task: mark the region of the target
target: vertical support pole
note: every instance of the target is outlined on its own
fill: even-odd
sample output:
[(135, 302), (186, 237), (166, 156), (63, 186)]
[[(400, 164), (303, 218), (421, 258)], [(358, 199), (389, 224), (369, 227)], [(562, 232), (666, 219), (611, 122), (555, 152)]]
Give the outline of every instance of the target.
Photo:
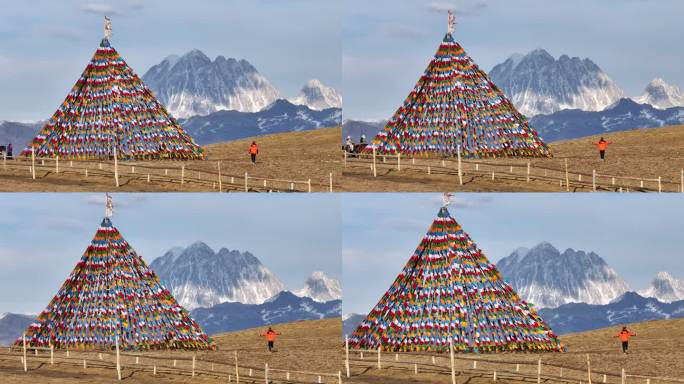
[(378, 346), (377, 353), (377, 368), (380, 369), (381, 369), (381, 346)]
[(345, 363), (346, 377), (349, 378), (350, 376), (349, 354), (349, 343), (348, 336), (345, 335)]
[(531, 165), (529, 161), (527, 163), (527, 167), (526, 182), (529, 183), (530, 181)]
[(151, 183), (150, 182), (151, 178), (150, 180), (150, 175), (148, 172), (147, 177), (147, 183)]
[(329, 192), (333, 192), (333, 174), (331, 171), (329, 174)]
[(684, 193), (684, 169), (680, 170), (680, 192), (683, 193)]
[(131, 166), (131, 173), (134, 174), (135, 172), (135, 166)]
[(607, 381), (607, 376), (605, 373), (603, 376), (603, 383), (606, 383)]
[(6, 170), (7, 153), (5, 152), (3, 152), (3, 169)]
[(157, 374), (157, 370), (156, 363), (153, 367), (153, 375), (156, 375)]
[(266, 384), (268, 384), (268, 374), (269, 370), (268, 367), (268, 363), (265, 363), (264, 377), (265, 383)]
[(563, 377), (563, 367), (561, 367), (560, 370), (560, 377)]
[(593, 192), (596, 192), (596, 172), (595, 168), (592, 172), (592, 188)]
[(538, 359), (537, 374), (537, 384), (540, 384), (541, 382), (541, 370), (542, 368), (541, 363), (541, 359)]
[(116, 147), (114, 147), (114, 152), (113, 150), (114, 158), (114, 176), (117, 189), (120, 185), (119, 183), (118, 168), (118, 162), (117, 157), (118, 159)]
[(119, 382), (121, 379), (121, 374), (120, 357), (119, 344), (119, 340), (118, 335), (115, 340), (116, 356), (116, 365), (117, 375)]
[(195, 354), (193, 354), (192, 359), (192, 372), (191, 377), (193, 377), (195, 376), (196, 358)]
[(397, 154), (397, 170), (400, 171), (401, 171), (401, 154), (399, 151)]
[(35, 149), (33, 146), (31, 149), (31, 158), (32, 164), (31, 168), (32, 172), (32, 177), (35, 181), (36, 178), (35, 173)]
[(343, 164), (345, 168), (347, 165), (347, 151), (345, 151), (347, 150), (343, 151), (344, 156), (344, 160)]
[(497, 381), (497, 374), (496, 369), (493, 373), (493, 381)]
[(570, 191), (569, 184), (568, 164), (568, 162), (567, 158), (564, 159), (565, 171), (565, 177), (566, 191), (568, 192)]
[(51, 343), (50, 345), (50, 364), (53, 365), (54, 365), (54, 347)]
[(55, 173), (58, 174), (59, 172), (59, 158), (57, 155), (55, 158)]
[(592, 384), (591, 371), (591, 367), (590, 358), (589, 354), (586, 354), (587, 364), (587, 375), (588, 384)]
[(84, 370), (87, 369), (87, 364), (86, 359), (83, 359), (83, 368)]
[(338, 371), (338, 384), (342, 384), (342, 375), (341, 371)]
[(461, 147), (460, 144), (457, 148), (457, 152), (458, 168), (459, 185), (463, 185), (462, 172), (461, 150)]
[(474, 360), (473, 363), (473, 369), (477, 369), (477, 360)]
[(662, 191), (662, 187), (661, 176), (659, 176), (658, 179), (658, 192), (661, 193)]
[(418, 372), (418, 368), (417, 363), (414, 363), (414, 374), (416, 374), (417, 376)]
[(221, 162), (219, 161), (217, 161), (217, 168), (218, 178), (219, 192), (222, 192), (222, 185), (221, 168)]
[(235, 369), (236, 383), (240, 384), (238, 383), (240, 382), (239, 375), (238, 356), (238, 352), (236, 350), (234, 353), (235, 367)]
[(185, 184), (184, 183), (185, 168), (184, 163), (181, 167), (181, 185)]
[[(451, 372), (451, 380), (452, 384), (456, 384), (455, 370), (454, 355), (453, 345), (453, 341), (451, 338), (449, 341), (450, 358)], [(459, 147), (459, 154), (460, 152), (460, 145)]]
[(625, 384), (626, 379), (626, 375), (625, 370), (623, 367), (621, 370), (621, 384)]
[(427, 167), (427, 174), (430, 175), (431, 173), (431, 168), (429, 164)]
[(377, 148), (373, 147), (372, 157), (373, 175), (375, 177), (377, 177), (376, 158), (376, 149)]
[(136, 356), (135, 364), (138, 365), (139, 363), (139, 356)]
[(26, 337), (25, 332), (22, 336), (23, 344), (23, 366), (24, 372), (27, 372), (27, 352), (26, 341)]
[(311, 179), (308, 179), (307, 183), (308, 189), (308, 193), (311, 193), (312, 191), (311, 183)]
[(249, 188), (248, 185), (248, 181), (249, 175), (248, 177), (248, 172), (245, 172), (244, 177), (244, 188), (245, 192), (248, 192)]
[(318, 379), (317, 383), (320, 383), (318, 384), (322, 383), (322, 377), (319, 375), (317, 379)]

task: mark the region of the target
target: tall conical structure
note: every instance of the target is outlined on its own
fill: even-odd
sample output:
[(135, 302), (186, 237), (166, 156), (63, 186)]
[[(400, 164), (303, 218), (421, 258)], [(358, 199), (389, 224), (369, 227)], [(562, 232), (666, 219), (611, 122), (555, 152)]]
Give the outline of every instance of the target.
[(365, 150), (370, 152), (374, 147), (379, 154), (394, 154), (398, 152), (410, 155), (455, 155), (460, 147), (462, 154), (467, 157), (550, 157), (550, 151), (534, 129), (530, 127), (526, 118), (518, 111), (504, 94), (474, 62), (453, 38), (454, 20), (450, 12), (449, 19), (449, 29), (435, 55), (414, 88), (383, 129)]
[[(26, 331), (27, 345), (35, 347), (45, 347), (52, 345), (56, 348), (81, 349), (113, 349), (118, 340), (120, 348), (141, 350), (150, 349), (209, 349), (215, 346), (185, 309), (178, 304), (168, 289), (162, 286), (157, 276), (136, 253), (112, 224), (110, 217), (112, 212), (111, 201), (108, 196), (107, 212), (92, 241), (78, 263), (53, 299)], [(24, 342), (21, 338), (15, 342), (20, 346)]]
[(520, 299), (516, 293), (503, 279), (495, 267), (452, 217), (444, 205), (440, 210), (426, 235), (393, 284), (351, 336), (349, 340), (351, 348), (380, 348), (390, 351), (448, 351), (451, 340), (456, 352), (543, 351), (559, 351), (561, 347), (559, 340), (530, 305)]
[(23, 151), (21, 155), (30, 155), (32, 147), (36, 156), (55, 157), (66, 159), (110, 159), (115, 155), (121, 159), (204, 159), (203, 151), (168, 112), (110, 44), (111, 24), (105, 19), (105, 35), (88, 65), (64, 101), (35, 138)]

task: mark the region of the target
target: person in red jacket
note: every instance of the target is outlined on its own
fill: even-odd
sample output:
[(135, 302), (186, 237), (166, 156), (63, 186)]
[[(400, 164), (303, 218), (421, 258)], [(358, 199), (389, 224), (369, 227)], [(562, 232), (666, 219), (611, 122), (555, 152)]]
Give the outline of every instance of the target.
[(255, 141), (253, 141), (248, 150), (248, 154), (249, 153), (251, 157), (251, 161), (254, 166), (256, 163), (256, 157), (259, 152), (258, 147)]
[(260, 335), (266, 338), (268, 345), (268, 349), (270, 353), (274, 348), (274, 343), (277, 337), (277, 336), (282, 335), (281, 334), (275, 331), (270, 327), (269, 327), (266, 333)]
[(599, 141), (596, 143), (592, 143), (598, 147), (601, 160), (605, 160), (605, 152), (609, 144), (612, 144), (612, 142), (606, 141), (602, 136)]
[(626, 326), (623, 326), (622, 330), (618, 334), (613, 337), (615, 337), (620, 339), (622, 343), (622, 350), (624, 354), (628, 354), (628, 346), (629, 338), (633, 336), (636, 336), (636, 333), (629, 332)]

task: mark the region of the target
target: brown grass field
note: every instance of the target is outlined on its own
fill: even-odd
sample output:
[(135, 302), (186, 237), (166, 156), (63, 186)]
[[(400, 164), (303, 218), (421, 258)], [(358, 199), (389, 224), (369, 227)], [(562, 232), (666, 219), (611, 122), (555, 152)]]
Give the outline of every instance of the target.
[[(122, 382), (131, 383), (228, 383), (228, 374), (232, 374), (231, 382), (235, 382), (234, 353), (237, 349), (240, 368), (240, 382), (251, 383), (264, 383), (263, 369), (266, 362), (270, 369), (279, 369), (337, 374), (341, 368), (340, 337), (342, 330), (341, 318), (305, 321), (273, 325), (274, 329), (282, 334), (276, 341), (277, 352), (268, 353), (264, 338), (258, 335), (265, 331), (265, 327), (221, 334), (214, 337), (219, 349), (215, 351), (197, 352), (196, 377), (191, 377), (191, 361), (179, 359), (190, 357), (192, 352), (146, 353), (140, 361), (140, 365), (136, 365), (133, 356), (122, 356)], [(62, 361), (56, 357), (54, 366), (49, 364), (49, 352), (39, 352), (43, 358), (36, 358), (32, 354), (28, 354), (28, 372), (24, 372), (20, 359), (21, 351), (8, 355), (6, 348), (0, 354), (0, 382), (4, 384), (15, 383), (53, 383), (57, 384), (76, 383), (113, 383), (118, 381), (113, 356), (105, 354), (101, 362), (96, 352), (87, 354), (72, 352), (70, 356), (87, 356), (87, 368), (83, 369), (82, 360)], [(165, 366), (158, 365), (157, 375), (153, 375), (152, 356), (159, 356), (178, 359), (176, 369), (172, 368), (172, 361), (164, 361)], [(299, 375), (292, 372), (291, 379), (297, 382), (316, 383), (318, 379), (316, 375)], [(269, 382), (285, 382), (285, 372), (270, 372)], [(338, 383), (338, 377), (322, 377), (322, 383)], [(213, 372), (210, 363), (199, 362), (199, 360), (215, 361)], [(64, 356), (64, 351), (57, 351), (54, 356)], [(249, 376), (249, 367), (254, 369), (253, 376)], [(223, 361), (231, 366), (217, 364)], [(162, 364), (158, 359), (155, 364)]]
[[(526, 179), (527, 159), (485, 159), (481, 163), (502, 164), (506, 166), (492, 167), (482, 164), (481, 169), (487, 172), (474, 172), (474, 164), (464, 164), (463, 186), (459, 184), (454, 161), (450, 174), (439, 174), (439, 160), (418, 159), (418, 164), (432, 163), (433, 171), (429, 176), (425, 167), (409, 169), (410, 159), (402, 159), (402, 171), (396, 170), (396, 159), (388, 159), (385, 165), (378, 159), (378, 176), (374, 179), (369, 162), (359, 163), (350, 160), (342, 172), (342, 186), (345, 191), (443, 191), (447, 190), (478, 191), (508, 191), (515, 192), (526, 191), (565, 192), (564, 160), (568, 160), (570, 191), (592, 191), (592, 170), (602, 175), (657, 179), (660, 175), (663, 181), (663, 191), (680, 191), (680, 173), (684, 166), (684, 126), (642, 129), (599, 135), (554, 143), (549, 146), (554, 157), (547, 159), (531, 159), (532, 180), (529, 184)], [(620, 186), (625, 190), (637, 191), (642, 190), (639, 180), (617, 180), (614, 186), (610, 178), (598, 177), (599, 190), (618, 191)], [(607, 149), (605, 162), (599, 159), (598, 151), (593, 144), (602, 136), (613, 143)], [(657, 181), (645, 181), (644, 186), (646, 190), (657, 191)], [(540, 180), (545, 170), (553, 179)], [(507, 165), (518, 165), (512, 175)], [(491, 180), (491, 170), (496, 172), (495, 180)], [(582, 182), (578, 181), (579, 173), (583, 175)]]
[[(116, 188), (113, 173), (113, 165), (107, 162), (100, 171), (96, 161), (88, 164), (75, 162), (73, 168), (65, 159), (59, 162), (60, 172), (56, 175), (54, 161), (48, 159), (44, 165), (37, 161), (36, 181), (32, 179), (29, 169), (30, 159), (19, 162), (9, 160), (5, 168), (0, 158), (0, 191), (25, 192), (56, 191), (60, 192), (83, 191), (113, 191), (142, 192), (165, 191), (189, 192), (218, 191), (217, 161), (221, 160), (222, 191), (244, 191), (244, 173), (248, 172), (250, 177), (307, 182), (310, 178), (313, 192), (328, 191), (331, 171), (333, 175), (333, 184), (338, 182), (340, 128), (325, 128), (315, 130), (267, 135), (204, 146), (209, 160), (201, 161), (153, 161), (119, 162), (120, 187)], [(272, 189), (289, 190), (291, 186), (289, 182), (268, 182), (267, 187), (263, 187), (263, 180), (250, 180), (249, 190), (264, 191)], [(256, 167), (251, 164), (247, 150), (253, 139), (261, 146)], [(304, 191), (309, 190), (305, 183), (295, 184), (295, 190)], [(184, 182), (181, 186), (181, 164), (185, 165)], [(147, 173), (152, 173), (151, 182), (147, 182)], [(234, 185), (230, 185), (231, 176), (235, 178)], [(83, 173), (88, 166), (88, 177)]]
[[(561, 336), (561, 340), (569, 350), (564, 353), (524, 354), (509, 353), (493, 355), (457, 355), (457, 357), (478, 358), (478, 371), (472, 371), (472, 360), (456, 360), (457, 383), (492, 383), (494, 369), (498, 371), (498, 382), (509, 383), (531, 382), (536, 384), (537, 361), (540, 357), (542, 361), (542, 382), (548, 383), (561, 381), (549, 379), (551, 375), (559, 378), (561, 365), (564, 368), (563, 377), (573, 383), (588, 383), (586, 354), (589, 354), (592, 372), (592, 383), (603, 383), (603, 373), (607, 374), (606, 383), (621, 383), (621, 369), (624, 368), (627, 375), (637, 375), (674, 378), (684, 380), (684, 319), (673, 319), (628, 324), (628, 328), (638, 335), (630, 340), (630, 353), (625, 355), (621, 352), (619, 339), (612, 337), (619, 332), (620, 326)], [(377, 356), (374, 352), (363, 357), (368, 362), (352, 364), (352, 377), (347, 381), (357, 383), (393, 383), (399, 381), (407, 383), (451, 383), (448, 353), (436, 360), (438, 367), (431, 365), (430, 357), (407, 354), (399, 354), (400, 361), (425, 361), (416, 376), (413, 364), (401, 365), (393, 363), (394, 354), (388, 352), (383, 357), (383, 369), (377, 370)], [(514, 378), (503, 371), (515, 372), (515, 362), (521, 363), (519, 372), (531, 377), (524, 380)], [(627, 376), (626, 384), (646, 383), (646, 379)], [(667, 381), (652, 379), (651, 383), (667, 383)], [(510, 361), (514, 364), (502, 364), (498, 361)], [(358, 353), (352, 353), (356, 357), (358, 362)], [(487, 362), (483, 360), (491, 360), (495, 362)]]

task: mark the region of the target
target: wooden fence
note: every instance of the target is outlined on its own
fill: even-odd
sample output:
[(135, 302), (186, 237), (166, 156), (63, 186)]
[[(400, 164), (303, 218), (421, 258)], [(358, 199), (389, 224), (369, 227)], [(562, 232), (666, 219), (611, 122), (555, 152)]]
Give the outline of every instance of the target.
[(52, 347), (48, 348), (27, 346), (24, 336), (22, 348), (14, 347), (1, 348), (0, 359), (18, 359), (22, 365), (24, 372), (30, 372), (29, 364), (31, 360), (52, 365), (58, 364), (74, 366), (85, 371), (91, 368), (113, 369), (118, 380), (123, 380), (125, 371), (145, 371), (150, 372), (154, 375), (162, 374), (169, 375), (180, 375), (193, 377), (201, 375), (239, 384), (241, 382), (258, 383), (262, 382), (266, 384), (275, 382), (309, 384), (342, 384), (342, 371), (336, 373), (292, 370), (270, 367), (267, 362), (260, 366), (252, 366), (239, 363), (238, 350), (234, 351), (232, 361), (207, 360), (199, 359), (195, 355), (166, 357), (143, 353), (121, 352), (116, 344), (114, 351), (106, 350), (99, 351), (65, 350), (56, 350)]
[(583, 173), (569, 170), (568, 158), (561, 159), (559, 168), (542, 165), (533, 165), (529, 160), (526, 164), (464, 159), (458, 153), (456, 159), (449, 158), (437, 159), (407, 157), (399, 153), (395, 155), (377, 155), (374, 150), (372, 154), (351, 154), (344, 152), (344, 167), (351, 166), (369, 167), (373, 177), (378, 177), (378, 169), (394, 169), (398, 171), (410, 169), (425, 172), (429, 175), (433, 174), (450, 175), (455, 176), (458, 180), (459, 185), (463, 185), (463, 179), (466, 174), (474, 177), (523, 181), (527, 183), (534, 182), (543, 182), (549, 184), (557, 184), (561, 190), (572, 191), (583, 189), (594, 191), (598, 190), (624, 192), (634, 191), (655, 192), (679, 192), (684, 193), (684, 169), (680, 170), (678, 177), (673, 179), (624, 176), (601, 174), (594, 170), (590, 173)]
[(4, 155), (2, 161), (2, 169), (25, 169), (34, 181), (38, 178), (38, 173), (43, 173), (43, 177), (52, 174), (56, 175), (63, 174), (80, 175), (84, 181), (93, 176), (111, 178), (113, 187), (121, 187), (121, 178), (133, 179), (149, 183), (170, 183), (180, 185), (191, 184), (219, 192), (228, 191), (248, 191), (301, 192), (333, 192), (333, 172), (329, 173), (328, 180), (312, 184), (312, 179), (302, 180), (295, 180), (268, 178), (252, 176), (247, 172), (243, 174), (231, 174), (221, 170), (222, 161), (216, 161), (214, 170), (209, 170), (188, 166), (180, 160), (176, 166), (151, 164), (147, 162), (129, 161), (122, 162), (115, 158), (111, 160), (61, 160), (57, 157), (37, 157), (33, 155), (26, 157), (21, 156), (10, 160)]
[(346, 377), (351, 377), (351, 367), (356, 366), (364, 368), (393, 369), (411, 372), (415, 375), (424, 374), (450, 375), (452, 384), (456, 384), (456, 373), (475, 376), (488, 377), (495, 381), (502, 379), (521, 381), (552, 382), (582, 384), (602, 383), (623, 384), (634, 384), (638, 383), (649, 384), (658, 382), (669, 383), (684, 383), (684, 378), (679, 378), (651, 376), (627, 373), (623, 367), (619, 372), (610, 372), (593, 370), (591, 366), (591, 356), (586, 353), (586, 367), (575, 367), (548, 362), (543, 362), (541, 356), (534, 362), (526, 360), (500, 359), (488, 358), (484, 355), (480, 357), (456, 355), (450, 343), (449, 354), (443, 354), (416, 352), (383, 352), (380, 347), (376, 350), (350, 349), (348, 339), (345, 337), (345, 369)]

